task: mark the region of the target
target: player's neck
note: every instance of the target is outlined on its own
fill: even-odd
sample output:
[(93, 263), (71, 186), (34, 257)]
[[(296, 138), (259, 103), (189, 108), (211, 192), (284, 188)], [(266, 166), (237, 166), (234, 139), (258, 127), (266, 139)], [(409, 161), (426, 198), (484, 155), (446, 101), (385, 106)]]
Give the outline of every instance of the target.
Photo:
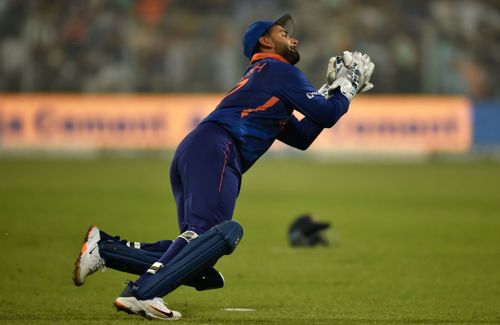
[(250, 63), (252, 64), (256, 62), (257, 61), (267, 58), (271, 58), (285, 63), (289, 63), (284, 57), (278, 54), (269, 52), (268, 53), (264, 52), (260, 52), (262, 53), (257, 53), (252, 56)]

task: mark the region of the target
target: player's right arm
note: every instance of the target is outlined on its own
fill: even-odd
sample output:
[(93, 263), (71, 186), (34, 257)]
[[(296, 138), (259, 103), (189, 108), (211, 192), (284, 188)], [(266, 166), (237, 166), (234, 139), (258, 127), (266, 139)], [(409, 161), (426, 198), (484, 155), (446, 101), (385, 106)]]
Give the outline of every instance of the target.
[(281, 99), (287, 102), (288, 106), (294, 108), (319, 126), (326, 128), (330, 128), (347, 112), (350, 102), (337, 88), (329, 99), (320, 94), (312, 85), (302, 72), (296, 68), (290, 65), (281, 65), (278, 72), (278, 76), (280, 80), (280, 85), (277, 90)]

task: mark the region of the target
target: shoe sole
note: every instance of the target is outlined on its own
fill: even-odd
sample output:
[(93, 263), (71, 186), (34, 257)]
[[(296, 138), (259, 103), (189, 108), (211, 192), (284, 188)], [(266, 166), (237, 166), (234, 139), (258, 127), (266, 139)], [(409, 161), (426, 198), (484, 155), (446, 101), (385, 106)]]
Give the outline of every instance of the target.
[[(117, 298), (114, 302), (114, 305), (117, 310), (118, 311), (122, 311), (127, 313), (128, 314), (137, 314), (136, 312), (132, 311), (132, 309), (128, 307), (127, 307), (121, 303)], [(144, 315), (140, 315), (147, 318), (147, 316), (143, 311)]]
[(138, 315), (150, 320), (154, 318), (150, 316), (143, 310), (139, 310), (141, 311), (136, 312), (132, 310), (132, 307), (128, 307), (123, 304), (119, 301), (119, 298), (118, 298), (114, 301), (114, 305), (118, 312), (122, 311), (128, 314), (131, 314)]
[(82, 246), (78, 257), (74, 264), (75, 266), (73, 273), (73, 281), (76, 287), (77, 286), (81, 286), (85, 283), (80, 278), (79, 273), (80, 275), (80, 264), (82, 255), (86, 252), (87, 248), (87, 242), (89, 238), (91, 232), (95, 225), (91, 225), (86, 233), (85, 237), (84, 235)]
[[(118, 312), (122, 311), (128, 314), (133, 314), (138, 315), (150, 320), (154, 319), (161, 320), (165, 320), (170, 321), (174, 320), (178, 320), (181, 318), (167, 318), (159, 317), (150, 313), (146, 312), (143, 308), (143, 307), (132, 306), (128, 307), (120, 301), (120, 297), (116, 299), (115, 298), (114, 305)], [(135, 307), (140, 310), (136, 312), (132, 308)]]

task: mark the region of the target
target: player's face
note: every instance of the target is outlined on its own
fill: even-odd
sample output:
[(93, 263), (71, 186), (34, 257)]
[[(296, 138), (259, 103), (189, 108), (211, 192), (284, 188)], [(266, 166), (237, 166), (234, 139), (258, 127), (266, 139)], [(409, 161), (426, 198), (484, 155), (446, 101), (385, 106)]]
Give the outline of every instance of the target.
[(269, 37), (273, 41), (274, 45), (274, 52), (282, 56), (289, 62), (292, 64), (296, 64), (300, 60), (300, 56), (297, 50), (298, 42), (295, 38), (291, 37), (288, 32), (284, 27), (278, 25), (274, 25), (271, 30)]

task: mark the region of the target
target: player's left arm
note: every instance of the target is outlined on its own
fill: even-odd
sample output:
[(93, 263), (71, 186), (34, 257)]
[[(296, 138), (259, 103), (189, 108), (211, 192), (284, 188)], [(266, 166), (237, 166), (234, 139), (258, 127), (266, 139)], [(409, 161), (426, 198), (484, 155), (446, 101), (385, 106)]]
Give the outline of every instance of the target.
[(319, 125), (309, 118), (305, 117), (300, 120), (298, 120), (295, 116), (291, 115), (277, 139), (282, 142), (286, 144), (301, 150), (306, 150), (310, 146), (323, 130), (323, 126)]

